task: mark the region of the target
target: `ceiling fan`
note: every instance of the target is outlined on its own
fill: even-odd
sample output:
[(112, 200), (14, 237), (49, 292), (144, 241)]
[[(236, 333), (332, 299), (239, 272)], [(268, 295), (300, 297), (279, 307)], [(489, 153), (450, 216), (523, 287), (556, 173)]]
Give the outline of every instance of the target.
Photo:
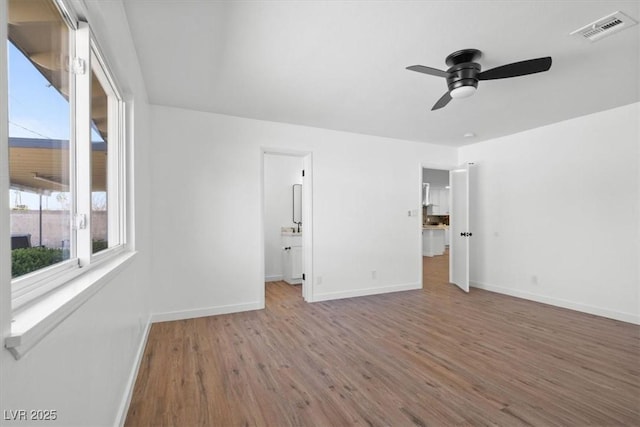
[(453, 53), (447, 56), (445, 62), (450, 68), (446, 71), (421, 65), (412, 65), (406, 69), (448, 79), (447, 80), (449, 90), (433, 105), (432, 110), (436, 110), (444, 107), (454, 98), (465, 98), (474, 94), (480, 80), (490, 80), (508, 78), (543, 72), (550, 69), (552, 62), (552, 57), (544, 57), (507, 64), (481, 72), (481, 66), (476, 62), (482, 55), (481, 51), (476, 49), (465, 49)]

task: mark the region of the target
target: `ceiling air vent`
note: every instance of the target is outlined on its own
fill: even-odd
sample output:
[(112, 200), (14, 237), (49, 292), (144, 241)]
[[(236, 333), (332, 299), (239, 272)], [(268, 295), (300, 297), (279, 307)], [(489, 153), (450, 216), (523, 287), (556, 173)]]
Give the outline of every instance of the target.
[(637, 24), (635, 20), (620, 11), (614, 13), (599, 19), (596, 21), (578, 29), (570, 33), (570, 35), (577, 35), (594, 42), (608, 36), (627, 28), (629, 28)]

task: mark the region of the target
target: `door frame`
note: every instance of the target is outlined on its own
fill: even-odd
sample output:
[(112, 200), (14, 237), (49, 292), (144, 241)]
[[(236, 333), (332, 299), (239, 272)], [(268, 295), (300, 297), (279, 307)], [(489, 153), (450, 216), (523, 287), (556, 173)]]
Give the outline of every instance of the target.
[(304, 151), (273, 147), (261, 147), (260, 152), (260, 179), (261, 183), (260, 188), (260, 258), (261, 262), (260, 269), (261, 281), (260, 304), (263, 309), (265, 305), (265, 202), (265, 155), (282, 155), (300, 158), (303, 164), (304, 176), (303, 180), (302, 203), (303, 231), (302, 237), (303, 253), (303, 270), (305, 278), (302, 283), (302, 292), (303, 300), (307, 302), (313, 302), (313, 284), (314, 282), (313, 267), (313, 172), (312, 168), (313, 164), (313, 153), (310, 151)]

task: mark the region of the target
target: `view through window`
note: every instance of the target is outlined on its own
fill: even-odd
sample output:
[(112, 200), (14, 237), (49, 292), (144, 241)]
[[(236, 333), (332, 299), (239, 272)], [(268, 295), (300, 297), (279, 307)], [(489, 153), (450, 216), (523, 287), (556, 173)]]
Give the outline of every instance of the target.
[(91, 200), (91, 219), (92, 253), (96, 253), (109, 247), (108, 236), (108, 224), (107, 195), (108, 173), (107, 166), (108, 160), (107, 143), (108, 121), (108, 98), (102, 85), (92, 70), (91, 89), (92, 98), (91, 103), (92, 130), (91, 151), (92, 173)]
[(9, 116), (9, 153), (12, 265), (12, 276), (16, 277), (62, 261), (73, 256), (70, 219), (73, 197), (70, 187), (69, 140), (70, 130), (69, 77), (68, 65), (69, 51), (69, 30), (53, 3), (45, 0), (9, 1), (8, 54)]
[[(115, 85), (85, 23), (73, 24), (74, 20), (65, 21), (57, 5), (59, 0), (9, 0), (7, 53), (8, 77), (10, 212), (12, 256), (12, 278), (17, 279), (13, 291), (19, 305), (57, 285), (45, 285), (50, 274), (57, 274), (58, 270), (90, 264), (95, 253), (99, 259), (107, 249), (123, 245), (122, 202), (122, 102)], [(74, 45), (75, 57), (69, 52)], [(46, 274), (37, 273), (47, 267)], [(87, 128), (87, 116), (91, 124)], [(39, 291), (33, 291), (43, 283)]]

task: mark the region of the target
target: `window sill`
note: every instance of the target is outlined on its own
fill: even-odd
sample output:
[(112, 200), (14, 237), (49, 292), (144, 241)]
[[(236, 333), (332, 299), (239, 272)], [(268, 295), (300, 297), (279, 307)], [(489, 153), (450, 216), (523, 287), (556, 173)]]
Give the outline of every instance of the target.
[(15, 358), (19, 359), (66, 318), (82, 305), (131, 262), (135, 256), (136, 251), (131, 251), (120, 254), (113, 259), (104, 261), (42, 298), (37, 302), (14, 315), (11, 325), (11, 334), (5, 338), (5, 347), (12, 353)]

